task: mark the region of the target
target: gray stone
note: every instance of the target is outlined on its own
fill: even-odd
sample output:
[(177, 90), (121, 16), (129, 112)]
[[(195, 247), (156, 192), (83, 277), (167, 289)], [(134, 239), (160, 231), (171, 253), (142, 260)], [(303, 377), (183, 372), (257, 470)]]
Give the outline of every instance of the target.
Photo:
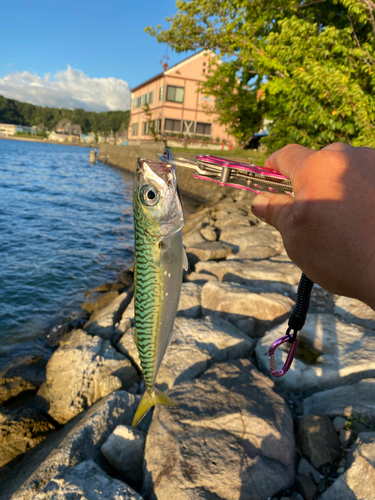
[(196, 283), (203, 284), (208, 281), (217, 281), (217, 277), (210, 274), (204, 273), (199, 273), (193, 272), (187, 275), (186, 276), (186, 280), (190, 282), (194, 282)]
[(375, 497), (375, 432), (360, 433), (348, 456), (348, 470), (337, 479), (321, 496), (319, 500), (336, 500), (340, 499), (351, 500), (373, 500)]
[[(356, 382), (361, 379), (375, 375), (375, 345), (372, 330), (366, 330), (356, 325), (344, 323), (331, 314), (308, 314), (304, 328), (299, 334), (300, 343), (293, 363), (287, 375), (276, 380), (276, 386), (288, 392), (296, 392), (305, 391), (310, 394), (320, 391)], [(269, 373), (268, 349), (272, 342), (284, 335), (287, 329), (287, 321), (267, 333), (258, 343), (256, 349), (256, 356), (260, 369), (265, 373)], [(285, 343), (275, 353), (276, 366), (281, 368), (285, 362), (289, 346)], [(346, 415), (340, 411), (335, 415)]]
[(348, 385), (325, 391), (319, 392), (305, 399), (303, 403), (304, 414), (312, 413), (317, 414), (326, 414), (332, 417), (339, 415), (346, 417), (348, 419), (352, 417), (354, 413), (366, 419), (366, 421), (375, 423), (375, 379), (365, 379), (353, 385)]
[(140, 485), (142, 478), (142, 468), (144, 455), (145, 435), (144, 433), (130, 427), (121, 425), (116, 427), (105, 443), (101, 446), (101, 451), (111, 465), (124, 477), (125, 481), (131, 485)]
[(200, 230), (200, 234), (204, 237), (205, 240), (213, 242), (217, 240), (217, 236), (218, 236), (214, 226), (210, 226), (212, 225), (205, 227), (204, 228)]
[(292, 485), (294, 481), (294, 445), (293, 422), (288, 408), (283, 399), (272, 390), (273, 384), (265, 377), (246, 359), (214, 365), (199, 379), (174, 387), (168, 394), (179, 403), (179, 409), (173, 410), (160, 407), (156, 408), (146, 442), (145, 455), (146, 466), (142, 492), (148, 498), (168, 498), (189, 500), (215, 498), (234, 500), (265, 500), (280, 491)]
[(134, 296), (123, 313), (120, 323), (119, 328), (124, 328), (124, 326), (128, 324), (128, 320), (129, 322), (130, 320), (131, 326), (134, 326), (134, 315), (135, 317), (134, 310)]
[(123, 284), (127, 287), (133, 284), (134, 280), (134, 269), (135, 268), (131, 267), (127, 269), (126, 269), (119, 274), (117, 278), (118, 282)]
[(95, 293), (91, 294), (89, 298), (85, 300), (81, 307), (88, 312), (92, 313), (106, 306), (116, 298), (120, 295), (118, 291), (111, 291), (104, 293)]
[(181, 288), (181, 292), (180, 299), (177, 312), (177, 316), (182, 316), (192, 318), (196, 318), (201, 316), (201, 294), (202, 286), (196, 283), (183, 283)]
[(102, 468), (106, 466), (99, 449), (117, 425), (131, 425), (136, 409), (138, 401), (134, 396), (124, 391), (118, 391), (99, 401), (88, 410), (75, 418), (28, 453), (23, 460), (10, 471), (5, 480), (1, 485), (1, 500), (34, 500), (38, 494), (54, 476), (62, 472), (68, 467), (73, 467), (87, 460), (93, 460)]
[(57, 349), (47, 364), (46, 382), (41, 386), (38, 392), (41, 408), (58, 422), (64, 424), (103, 397), (120, 388), (128, 389), (135, 383), (139, 381), (139, 377), (129, 360), (110, 346), (109, 341), (97, 337), (93, 337), (80, 330), (74, 330), (67, 341)]
[(306, 476), (312, 479), (317, 486), (321, 481), (322, 477), (320, 473), (304, 458), (301, 458), (301, 459), (298, 465), (298, 474), (301, 476)]
[(310, 477), (297, 475), (296, 479), (296, 483), (303, 496), (304, 500), (313, 500), (317, 491), (317, 487), (314, 482)]
[(206, 242), (194, 244), (186, 247), (186, 252), (190, 263), (195, 264), (199, 261), (221, 260), (225, 258), (232, 253), (232, 246), (221, 242), (215, 241), (206, 241)]
[[(336, 416), (333, 420), (332, 422), (336, 432), (338, 432), (346, 427), (347, 421), (348, 420), (340, 416)], [(313, 412), (308, 412), (311, 413)]]
[(227, 260), (219, 262), (210, 261), (204, 262), (198, 262), (195, 267), (196, 272), (206, 272), (217, 277), (218, 281), (234, 282), (258, 288), (262, 291), (267, 292), (286, 293), (290, 292), (291, 286), (298, 283), (301, 276), (301, 272), (298, 267), (293, 264), (285, 264), (273, 262), (265, 260), (260, 261), (244, 260)]
[(86, 299), (87, 298), (92, 294), (96, 292), (100, 292), (117, 291), (120, 293), (124, 290), (125, 285), (122, 283), (113, 282), (111, 283), (107, 283), (100, 285), (89, 291), (88, 290), (85, 294)]
[(268, 246), (275, 249), (280, 254), (284, 248), (280, 233), (270, 226), (266, 227), (255, 227), (234, 227), (236, 228), (229, 227), (221, 231), (219, 240), (230, 244), (240, 251), (244, 248), (251, 246)]
[(254, 293), (253, 289), (236, 283), (216, 282), (207, 282), (202, 289), (202, 309), (203, 315), (212, 315), (226, 319), (231, 322), (235, 323), (248, 317), (254, 318), (255, 324), (251, 325), (252, 335), (260, 337), (267, 330), (276, 324), (284, 321), (289, 315), (294, 303), (291, 299), (280, 294), (272, 293)]
[(43, 415), (34, 409), (18, 407), (10, 408), (5, 407), (0, 409), (0, 467), (2, 467), (17, 457), (25, 453), (44, 440), (55, 428)]
[(342, 446), (345, 447), (350, 443), (351, 437), (352, 434), (350, 430), (342, 429), (341, 429), (339, 433), (339, 439)]
[(296, 439), (302, 454), (312, 465), (316, 469), (329, 464), (340, 458), (341, 451), (339, 439), (330, 419), (327, 416), (308, 415), (297, 420), (297, 430)]
[(239, 229), (243, 229), (243, 227), (250, 228), (250, 226), (254, 225), (252, 219), (239, 213), (237, 214), (229, 214), (221, 218), (217, 216), (217, 219), (214, 224), (218, 229), (222, 230), (227, 229), (235, 227)]
[(200, 233), (199, 231), (194, 230), (186, 234), (183, 234), (183, 243), (185, 247), (188, 247), (197, 244), (203, 243), (206, 241)]
[(375, 311), (364, 303), (356, 299), (342, 296), (338, 296), (334, 303), (334, 313), (343, 319), (348, 322), (357, 324), (361, 326), (375, 330)]
[(55, 475), (36, 495), (32, 497), (28, 494), (17, 497), (18, 500), (69, 500), (73, 499), (96, 500), (142, 500), (142, 497), (126, 484), (119, 480), (110, 477), (97, 465), (93, 461), (89, 460), (83, 462), (76, 466), (67, 468)]
[(252, 260), (262, 260), (267, 259), (273, 256), (277, 255), (276, 250), (270, 247), (266, 246), (250, 246), (242, 248), (240, 252), (231, 254), (227, 258), (227, 260), (245, 260), (247, 259)]
[[(165, 354), (156, 379), (156, 386), (163, 390), (201, 375), (212, 363), (249, 356), (255, 341), (229, 323), (219, 318), (194, 319), (177, 317), (174, 326), (173, 339)], [(138, 353), (134, 341), (134, 329), (130, 329), (121, 339), (116, 347), (130, 359), (141, 370)]]
[(117, 333), (116, 324), (120, 322), (123, 313), (131, 301), (133, 295), (132, 291), (122, 293), (105, 307), (99, 310), (97, 314), (93, 313), (89, 321), (85, 324), (84, 329), (91, 335), (97, 335), (102, 338), (112, 340), (113, 336)]

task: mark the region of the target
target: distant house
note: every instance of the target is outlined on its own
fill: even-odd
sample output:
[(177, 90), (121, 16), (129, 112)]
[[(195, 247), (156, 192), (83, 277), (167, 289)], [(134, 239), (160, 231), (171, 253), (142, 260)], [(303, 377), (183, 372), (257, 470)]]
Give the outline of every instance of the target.
[(227, 133), (225, 128), (214, 121), (217, 115), (208, 113), (205, 109), (205, 104), (214, 105), (214, 97), (198, 92), (198, 83), (205, 81), (212, 53), (208, 51), (203, 50), (175, 65), (165, 70), (152, 78), (132, 89), (132, 102), (129, 129), (129, 144), (136, 141), (152, 141), (153, 137), (150, 128), (161, 134), (181, 134), (185, 136), (196, 136), (229, 141), (234, 143), (235, 139)]
[(0, 124), (0, 135), (7, 137), (8, 136), (13, 136), (17, 135), (18, 130), (19, 126), (14, 124)]
[(55, 142), (81, 142), (82, 138), (82, 129), (80, 125), (74, 124), (72, 125), (68, 119), (61, 119), (57, 124), (54, 131), (49, 134), (48, 139)]

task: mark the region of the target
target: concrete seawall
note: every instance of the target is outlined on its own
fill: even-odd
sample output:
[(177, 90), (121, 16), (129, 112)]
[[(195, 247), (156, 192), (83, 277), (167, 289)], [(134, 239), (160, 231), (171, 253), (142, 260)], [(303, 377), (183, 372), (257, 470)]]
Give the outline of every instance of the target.
[[(177, 174), (179, 187), (182, 193), (194, 197), (203, 201), (211, 199), (220, 194), (237, 198), (240, 196), (242, 200), (251, 201), (254, 195), (251, 191), (239, 190), (239, 189), (223, 187), (213, 182), (202, 181), (194, 178), (191, 170), (177, 166)], [(133, 146), (124, 146), (100, 145), (100, 149), (98, 159), (108, 164), (124, 169), (128, 171), (135, 172), (137, 160), (138, 156), (151, 159), (157, 159), (156, 155), (163, 152), (164, 146), (160, 143), (151, 143), (145, 147)], [(191, 153), (182, 153), (181, 156), (193, 158), (195, 155)]]

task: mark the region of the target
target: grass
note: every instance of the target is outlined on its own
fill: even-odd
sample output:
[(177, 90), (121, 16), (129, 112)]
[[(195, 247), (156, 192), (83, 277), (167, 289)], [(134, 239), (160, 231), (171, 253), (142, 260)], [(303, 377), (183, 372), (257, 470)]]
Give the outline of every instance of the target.
[(194, 149), (186, 148), (182, 148), (172, 147), (171, 150), (176, 156), (179, 155), (189, 157), (194, 157), (198, 154), (211, 154), (217, 156), (233, 159), (244, 162), (252, 162), (262, 166), (269, 155), (265, 152), (261, 152), (257, 150), (253, 150), (235, 149), (227, 151), (223, 150), (212, 150), (200, 148)]

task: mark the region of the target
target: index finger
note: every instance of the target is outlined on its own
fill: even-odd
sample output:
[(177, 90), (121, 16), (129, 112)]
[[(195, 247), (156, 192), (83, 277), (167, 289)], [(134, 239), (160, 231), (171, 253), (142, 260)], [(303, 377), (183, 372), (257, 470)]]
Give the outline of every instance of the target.
[(303, 161), (317, 152), (306, 147), (295, 144), (290, 144), (275, 152), (268, 157), (263, 167), (276, 170), (289, 179), (293, 183), (295, 180), (299, 165)]

